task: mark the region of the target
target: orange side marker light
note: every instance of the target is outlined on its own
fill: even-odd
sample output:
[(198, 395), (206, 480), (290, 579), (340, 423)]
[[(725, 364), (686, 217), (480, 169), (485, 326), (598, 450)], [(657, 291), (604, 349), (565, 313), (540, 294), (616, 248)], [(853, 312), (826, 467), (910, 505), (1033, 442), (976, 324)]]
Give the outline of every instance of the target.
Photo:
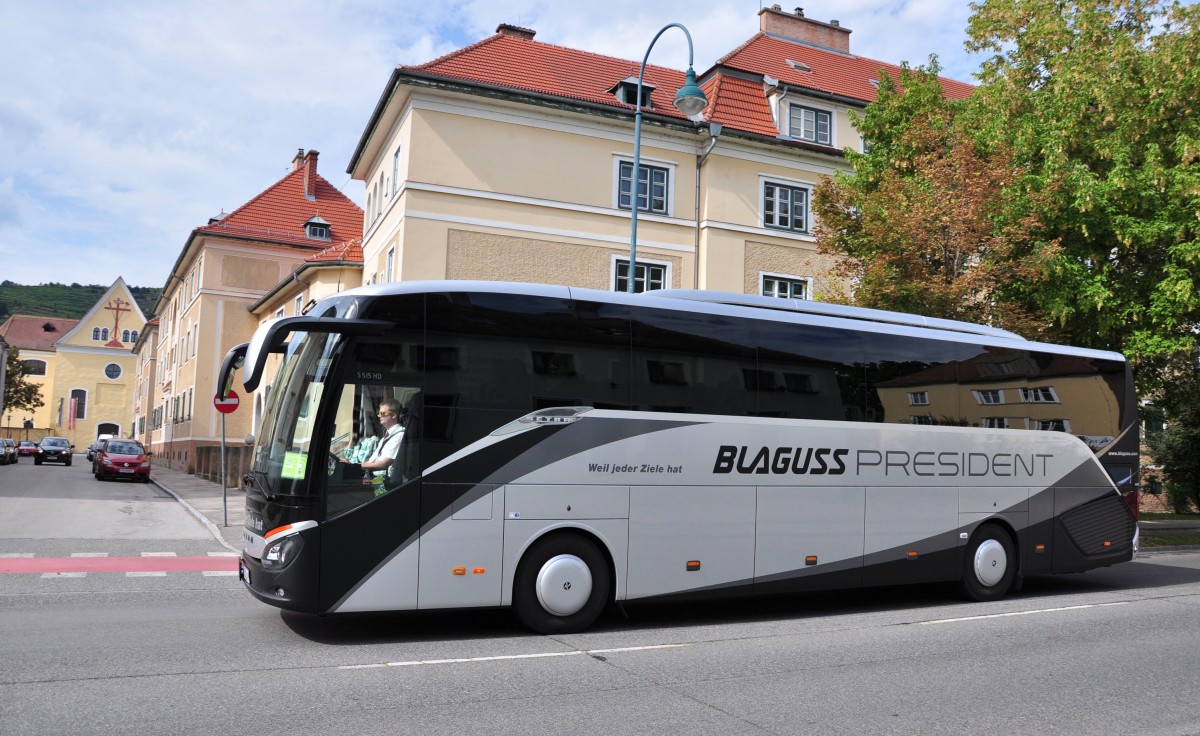
[(701, 568), (701, 562), (697, 560), (693, 560), (686, 563), (686, 571), (699, 571)]
[(454, 567), (451, 573), (455, 576), (466, 576), (466, 567)]

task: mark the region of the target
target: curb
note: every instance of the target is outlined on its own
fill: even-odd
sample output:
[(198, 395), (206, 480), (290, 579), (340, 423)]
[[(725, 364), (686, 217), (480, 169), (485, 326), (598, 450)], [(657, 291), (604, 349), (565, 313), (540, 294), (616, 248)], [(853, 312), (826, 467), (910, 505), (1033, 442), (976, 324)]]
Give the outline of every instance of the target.
[(182, 505), (198, 520), (202, 523), (219, 543), (228, 550), (241, 554), (241, 550), (235, 548), (225, 541), (219, 528), (203, 514), (185, 500), (178, 494), (169, 488), (163, 485), (153, 478), (150, 478), (152, 482), (161, 489), (169, 494)]

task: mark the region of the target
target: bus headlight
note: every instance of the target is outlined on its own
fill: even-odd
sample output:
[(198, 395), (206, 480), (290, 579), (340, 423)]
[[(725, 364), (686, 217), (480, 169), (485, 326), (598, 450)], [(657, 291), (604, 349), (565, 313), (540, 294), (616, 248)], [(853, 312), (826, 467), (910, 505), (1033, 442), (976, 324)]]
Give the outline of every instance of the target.
[(286, 567), (299, 553), (304, 544), (298, 535), (290, 535), (278, 541), (269, 544), (264, 550), (261, 560), (263, 567), (267, 569), (276, 570)]

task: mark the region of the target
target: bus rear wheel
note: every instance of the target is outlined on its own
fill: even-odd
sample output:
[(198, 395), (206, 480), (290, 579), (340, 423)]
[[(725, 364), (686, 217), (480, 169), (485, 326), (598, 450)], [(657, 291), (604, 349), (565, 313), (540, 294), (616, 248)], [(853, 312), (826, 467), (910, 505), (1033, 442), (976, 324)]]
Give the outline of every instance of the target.
[(608, 601), (611, 587), (611, 579), (605, 557), (593, 542), (576, 534), (559, 534), (539, 540), (525, 554), (514, 578), (513, 605), (518, 619), (530, 629), (543, 634), (557, 634), (572, 633), (584, 630), (598, 618)]
[(1012, 586), (1017, 573), (1017, 561), (1014, 544), (1008, 532), (999, 525), (988, 523), (978, 528), (972, 536), (966, 551), (963, 573), (959, 586), (961, 592), (968, 599), (978, 601), (993, 601), (1002, 598)]

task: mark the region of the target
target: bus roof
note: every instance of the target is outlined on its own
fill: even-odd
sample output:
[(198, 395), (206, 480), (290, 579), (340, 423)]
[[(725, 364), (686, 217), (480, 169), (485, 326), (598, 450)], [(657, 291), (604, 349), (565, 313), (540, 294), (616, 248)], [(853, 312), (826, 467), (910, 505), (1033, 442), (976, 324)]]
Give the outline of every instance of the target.
[(679, 309), (689, 309), (688, 302), (703, 304), (724, 314), (788, 321), (786, 314), (815, 316), (815, 322), (831, 327), (906, 334), (933, 339), (965, 341), (972, 337), (1010, 347), (1098, 357), (1125, 362), (1125, 357), (1118, 352), (1030, 341), (1011, 331), (972, 323), (897, 312), (812, 301), (704, 290), (666, 289), (634, 294), (577, 287), (536, 283), (460, 280), (431, 280), (386, 283), (360, 287), (335, 294), (330, 297), (349, 296), (375, 297), (389, 295), (424, 293), (500, 293)]

